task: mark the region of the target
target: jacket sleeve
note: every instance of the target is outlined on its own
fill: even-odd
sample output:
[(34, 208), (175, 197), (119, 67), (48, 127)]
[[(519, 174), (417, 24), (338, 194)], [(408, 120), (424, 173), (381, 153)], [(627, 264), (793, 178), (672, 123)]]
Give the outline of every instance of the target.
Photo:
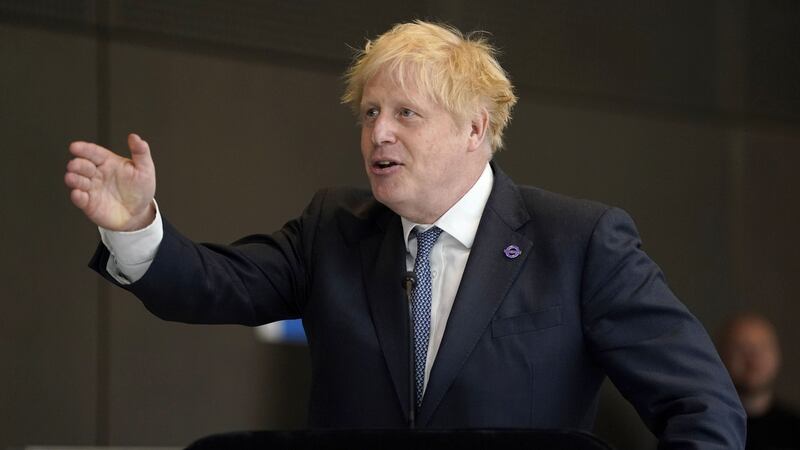
[(634, 406), (646, 424), (659, 440), (659, 449), (743, 449), (745, 440), (745, 414), (728, 374), (704, 328), (668, 288), (661, 270), (644, 252), (634, 222), (625, 212), (613, 208), (606, 211), (597, 221), (588, 246), (582, 282), (582, 308), (584, 332), (593, 354), (618, 389)]
[(310, 265), (315, 230), (324, 199), (324, 192), (319, 192), (301, 216), (288, 222), (278, 231), (270, 235), (252, 235), (239, 240), (230, 245), (197, 244), (179, 233), (168, 221), (164, 219), (164, 235), (151, 266), (140, 280), (128, 285), (121, 285), (105, 270), (109, 254), (102, 242), (88, 265), (109, 281), (135, 294), (150, 312), (163, 319), (189, 323), (258, 325), (274, 321), (301, 317), (313, 269)]

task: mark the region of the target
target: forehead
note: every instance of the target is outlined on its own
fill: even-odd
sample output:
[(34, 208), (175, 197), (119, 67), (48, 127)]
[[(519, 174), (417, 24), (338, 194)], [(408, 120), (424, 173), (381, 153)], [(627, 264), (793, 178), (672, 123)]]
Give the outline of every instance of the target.
[(379, 70), (365, 83), (361, 100), (361, 105), (382, 101), (389, 99), (399, 101), (403, 101), (417, 104), (436, 103), (432, 96), (420, 87), (419, 78), (410, 70), (393, 69), (387, 68), (383, 68)]
[(730, 335), (731, 340), (739, 343), (746, 342), (757, 342), (767, 344), (773, 344), (777, 342), (777, 337), (769, 324), (760, 320), (750, 319), (744, 319), (734, 324), (731, 330)]

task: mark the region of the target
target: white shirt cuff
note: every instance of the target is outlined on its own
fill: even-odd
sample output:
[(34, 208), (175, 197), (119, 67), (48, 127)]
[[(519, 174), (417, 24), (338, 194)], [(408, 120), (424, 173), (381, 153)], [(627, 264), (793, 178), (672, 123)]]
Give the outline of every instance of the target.
[(155, 219), (151, 224), (142, 229), (129, 232), (114, 231), (98, 227), (102, 242), (111, 253), (107, 263), (106, 270), (116, 281), (123, 285), (127, 285), (135, 282), (142, 278), (151, 265), (163, 237), (163, 224), (158, 206), (154, 199), (156, 211)]

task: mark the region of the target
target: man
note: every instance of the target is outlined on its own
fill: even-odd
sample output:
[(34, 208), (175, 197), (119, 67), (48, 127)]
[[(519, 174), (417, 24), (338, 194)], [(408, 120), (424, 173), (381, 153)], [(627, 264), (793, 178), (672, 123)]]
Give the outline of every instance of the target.
[[(313, 370), (309, 416), (311, 427), (401, 428), (415, 412), (417, 427), (458, 428), (514, 427), (591, 429), (600, 385), (607, 374), (667, 448), (742, 449), (745, 419), (732, 385), (704, 329), (668, 289), (658, 268), (642, 251), (632, 219), (619, 210), (514, 184), (490, 159), (499, 148), (516, 97), (488, 42), (440, 25), (418, 22), (398, 25), (365, 47), (348, 72), (345, 99), (360, 116), (362, 155), (372, 190), (340, 189), (319, 191), (302, 216), (270, 236), (249, 236), (230, 246), (195, 245), (162, 219), (154, 204), (155, 176), (148, 144), (135, 135), (129, 136), (130, 162), (95, 144), (73, 142), (65, 182), (71, 189), (71, 199), (101, 230), (103, 242), (90, 265), (110, 280), (135, 293), (152, 312), (165, 319), (197, 323), (238, 323), (252, 325), (301, 316), (308, 336)], [(409, 311), (401, 281), (408, 270), (417, 274)]]
[(751, 450), (760, 450), (800, 448), (800, 440), (797, 436), (800, 429), (800, 417), (775, 399), (774, 384), (780, 368), (781, 354), (778, 339), (773, 325), (762, 316), (752, 313), (743, 313), (732, 318), (725, 324), (719, 338), (719, 351), (729, 371), (747, 414), (747, 436), (746, 449)]

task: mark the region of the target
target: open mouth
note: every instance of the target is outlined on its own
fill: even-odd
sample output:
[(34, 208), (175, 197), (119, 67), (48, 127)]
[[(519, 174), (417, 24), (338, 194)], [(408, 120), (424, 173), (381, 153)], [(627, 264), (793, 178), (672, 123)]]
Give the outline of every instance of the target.
[(386, 169), (395, 166), (400, 165), (399, 163), (392, 161), (378, 161), (373, 164), (376, 168), (382, 169)]

